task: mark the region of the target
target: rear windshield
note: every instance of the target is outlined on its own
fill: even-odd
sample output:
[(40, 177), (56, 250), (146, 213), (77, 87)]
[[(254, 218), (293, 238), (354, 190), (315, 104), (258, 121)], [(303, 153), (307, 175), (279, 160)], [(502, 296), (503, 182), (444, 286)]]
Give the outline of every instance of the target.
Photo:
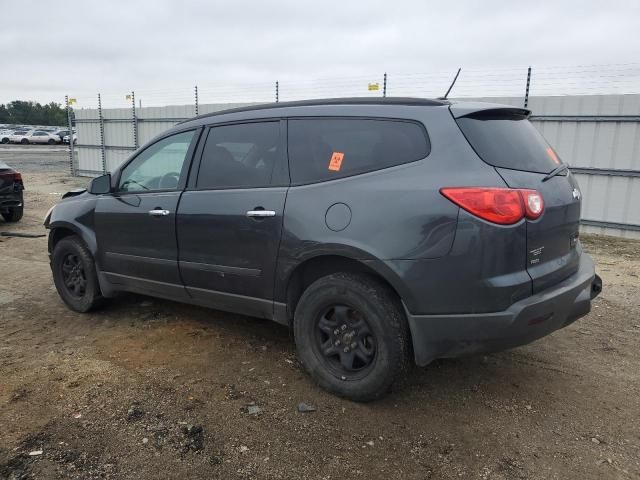
[(482, 159), (488, 164), (497, 167), (541, 173), (548, 173), (562, 163), (558, 157), (542, 136), (525, 116), (521, 114), (502, 110), (492, 110), (477, 113), (457, 119), (458, 125), (471, 145)]

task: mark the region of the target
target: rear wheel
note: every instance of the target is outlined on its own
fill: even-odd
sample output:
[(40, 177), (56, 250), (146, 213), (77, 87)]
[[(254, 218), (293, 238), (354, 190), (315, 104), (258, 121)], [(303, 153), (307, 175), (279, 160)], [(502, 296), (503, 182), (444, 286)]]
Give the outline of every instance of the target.
[(52, 269), (55, 286), (60, 296), (69, 308), (78, 312), (87, 312), (97, 307), (101, 302), (102, 298), (98, 282), (94, 260), (84, 243), (77, 236), (70, 236), (62, 239), (55, 245), (52, 257)]
[(2, 213), (2, 217), (3, 217), (5, 221), (11, 223), (18, 222), (23, 216), (24, 206), (20, 206), (18, 207), (9, 207), (6, 212)]
[(9, 141), (10, 141), (8, 137), (3, 137), (5, 138), (0, 139), (0, 143), (5, 144), (9, 143)]
[(409, 352), (409, 334), (405, 316), (395, 295), (389, 288), (371, 276), (356, 274), (338, 273), (321, 278), (309, 286), (302, 295), (295, 312), (294, 321), (294, 334), (299, 357), (302, 364), (320, 386), (338, 395), (357, 401), (371, 401), (384, 395), (408, 364)]

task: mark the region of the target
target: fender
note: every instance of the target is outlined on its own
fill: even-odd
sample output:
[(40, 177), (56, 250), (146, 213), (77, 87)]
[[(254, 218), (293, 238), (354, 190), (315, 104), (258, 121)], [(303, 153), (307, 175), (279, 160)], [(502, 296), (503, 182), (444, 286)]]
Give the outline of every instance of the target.
[[(97, 259), (97, 243), (94, 226), (94, 213), (97, 197), (87, 193), (83, 193), (76, 196), (63, 200), (53, 208), (45, 219), (44, 226), (52, 232), (56, 229), (61, 228), (67, 229), (73, 232), (77, 235), (84, 241), (92, 255)], [(52, 243), (53, 237), (50, 233), (49, 238), (49, 253), (52, 253)]]
[[(48, 227), (51, 232), (57, 229), (64, 229), (72, 231), (84, 241), (92, 255), (95, 259), (97, 251), (97, 244), (94, 232), (83, 225), (64, 221), (57, 221), (50, 224)], [(49, 253), (52, 253), (53, 248), (52, 241), (52, 236), (50, 232), (49, 239)]]
[(287, 289), (292, 275), (300, 265), (315, 258), (330, 257), (340, 257), (360, 263), (373, 271), (389, 283), (395, 290), (404, 302), (410, 301), (411, 294), (405, 287), (398, 274), (385, 262), (369, 252), (361, 248), (346, 244), (319, 244), (309, 245), (305, 249), (296, 251), (294, 255), (286, 254), (281, 254), (276, 267), (276, 278), (274, 296), (275, 302), (285, 302), (287, 297)]

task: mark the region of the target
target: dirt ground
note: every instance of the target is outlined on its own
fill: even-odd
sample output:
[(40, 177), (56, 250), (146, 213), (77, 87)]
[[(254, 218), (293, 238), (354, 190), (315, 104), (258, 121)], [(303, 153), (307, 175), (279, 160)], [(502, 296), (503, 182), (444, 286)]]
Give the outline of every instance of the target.
[[(496, 354), (436, 362), (423, 369), (414, 369), (388, 397), (373, 404), (358, 404), (331, 396), (314, 385), (297, 364), (292, 341), (286, 328), (255, 319), (133, 295), (120, 298), (94, 314), (75, 314), (66, 309), (54, 290), (47, 259), (46, 238), (0, 237), (0, 478), (145, 479), (177, 478), (264, 479), (456, 479), (561, 479), (640, 478), (640, 243), (605, 237), (585, 237), (583, 243), (594, 257), (605, 288), (588, 317), (531, 345)], [(63, 192), (87, 181), (66, 176), (62, 152), (60, 170), (43, 172), (24, 164), (27, 214), (19, 225), (0, 224), (0, 231), (44, 233), (42, 218)], [(296, 407), (302, 402), (317, 407), (316, 411), (301, 414)]]

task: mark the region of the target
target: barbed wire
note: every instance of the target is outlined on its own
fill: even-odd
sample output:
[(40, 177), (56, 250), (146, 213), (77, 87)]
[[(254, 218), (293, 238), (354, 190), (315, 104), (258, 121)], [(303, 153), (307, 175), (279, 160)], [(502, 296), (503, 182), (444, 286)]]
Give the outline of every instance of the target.
[[(449, 86), (457, 69), (446, 70), (413, 72), (387, 72), (386, 93), (384, 89), (384, 72), (373, 72), (369, 75), (329, 76), (310, 78), (284, 78), (278, 81), (278, 97), (280, 101), (328, 97), (355, 96), (408, 96), (441, 96)], [(529, 96), (616, 94), (640, 93), (640, 62), (623, 63), (532, 66)], [(143, 107), (175, 105), (195, 105), (195, 88), (197, 84), (198, 104), (274, 102), (276, 98), (276, 80), (270, 80), (232, 84), (207, 82), (203, 84), (194, 82), (193, 86), (168, 87), (101, 92), (102, 108), (131, 108), (131, 90), (135, 91), (136, 108)], [(463, 68), (450, 97), (525, 96), (528, 65), (489, 68)], [(97, 108), (97, 93), (85, 91), (70, 92), (74, 108)]]

